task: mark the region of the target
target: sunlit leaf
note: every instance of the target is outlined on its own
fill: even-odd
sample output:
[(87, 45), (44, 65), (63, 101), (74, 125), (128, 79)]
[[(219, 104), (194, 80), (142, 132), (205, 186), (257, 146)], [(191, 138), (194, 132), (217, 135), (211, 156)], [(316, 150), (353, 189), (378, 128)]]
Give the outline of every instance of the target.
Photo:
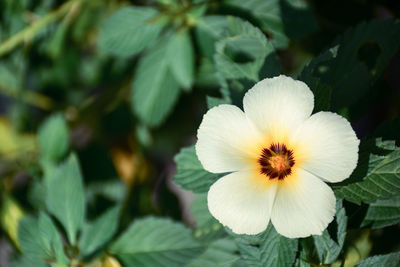
[(57, 218), (64, 227), (67, 233), (68, 238), (71, 244), (75, 246), (78, 229), (79, 230), (82, 226), (85, 214), (85, 203), (83, 186), (82, 181), (82, 177), (77, 157), (73, 153), (64, 163), (57, 168), (47, 185), (47, 193), (46, 204), (49, 211), (51, 213)]
[(149, 126), (159, 126), (171, 111), (177, 100), (180, 92), (179, 88), (179, 84), (173, 74), (169, 62), (168, 47), (160, 44), (160, 45), (154, 47), (142, 57), (137, 68), (135, 77), (132, 84), (132, 91), (131, 98), (133, 110), (143, 123)]
[(212, 267), (233, 266), (231, 265), (241, 258), (235, 253), (237, 249), (235, 244), (232, 240), (228, 239), (220, 239), (213, 242), (208, 246), (207, 250), (198, 257), (192, 262), (187, 267)]
[(99, 44), (100, 49), (112, 54), (122, 56), (129, 56), (140, 52), (145, 48), (153, 43), (157, 38), (164, 24), (155, 18), (159, 14), (155, 9), (148, 7), (131, 6), (122, 8), (109, 17), (100, 31)]
[(79, 245), (80, 251), (82, 255), (88, 255), (93, 252), (100, 248), (108, 241), (110, 240), (115, 233), (117, 229), (119, 216), (120, 207), (114, 207), (98, 217), (95, 221), (85, 224), (82, 231), (79, 241)]
[(203, 242), (209, 242), (222, 237), (226, 236), (223, 226), (212, 216), (208, 209), (207, 202), (207, 194), (198, 194), (193, 202), (190, 207), (190, 210), (194, 217), (196, 222), (196, 229), (194, 232), (194, 236), (198, 239)]
[(194, 80), (194, 63), (195, 57), (193, 48), (189, 33), (186, 31), (179, 31), (173, 35), (169, 41), (168, 46), (168, 50), (167, 55), (169, 59), (169, 64), (171, 68), (173, 74), (175, 78), (183, 88), (190, 89)]
[(380, 228), (399, 223), (400, 221), (400, 196), (393, 196), (392, 198), (386, 199), (378, 200), (370, 205), (361, 226), (365, 226), (375, 228)]
[(47, 119), (40, 127), (38, 133), (38, 137), (39, 147), (41, 152), (41, 156), (43, 160), (57, 161), (63, 157), (67, 151), (69, 146), (69, 137), (67, 124), (64, 118), (61, 114), (55, 114)]
[(196, 193), (200, 193), (207, 192), (212, 184), (220, 177), (220, 175), (207, 172), (203, 167), (197, 157), (194, 146), (182, 148), (180, 152), (176, 155), (174, 159), (177, 166), (177, 171), (174, 177), (174, 182), (179, 185), (186, 190), (190, 190)]
[(240, 254), (247, 266), (292, 266), (295, 260), (298, 246), (298, 239), (290, 239), (278, 234), (272, 224), (270, 223), (266, 231), (256, 236), (236, 235), (235, 240), (238, 246)]
[(186, 228), (181, 224), (175, 223), (168, 219), (149, 217), (148, 218), (137, 220), (114, 242), (110, 248), (110, 253), (116, 256), (127, 266), (181, 266), (188, 263), (202, 252), (202, 247), (192, 236), (190, 230)]

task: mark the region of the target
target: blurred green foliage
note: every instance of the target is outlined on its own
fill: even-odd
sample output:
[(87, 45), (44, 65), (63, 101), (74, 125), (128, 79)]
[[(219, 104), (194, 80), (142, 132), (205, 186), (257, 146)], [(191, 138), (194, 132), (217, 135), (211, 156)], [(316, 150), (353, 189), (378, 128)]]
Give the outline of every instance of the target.
[[(335, 266), (398, 266), (399, 261), (400, 183), (400, 125), (398, 117), (400, 112), (400, 23), (400, 4), (395, 1), (235, 0), (160, 0), (138, 1), (98, 0), (2, 0), (0, 5), (0, 120), (1, 266), (315, 266), (320, 264)], [(205, 193), (219, 176), (203, 170), (193, 147), (197, 128), (206, 110), (220, 104), (231, 103), (240, 106), (244, 94), (257, 81), (282, 73), (306, 82), (315, 95), (315, 111), (331, 110), (348, 118), (361, 140), (359, 165), (349, 179), (332, 186), (338, 199), (336, 218), (321, 235), (295, 240), (280, 236), (271, 225), (264, 233), (256, 236), (235, 235), (213, 218), (207, 208)]]

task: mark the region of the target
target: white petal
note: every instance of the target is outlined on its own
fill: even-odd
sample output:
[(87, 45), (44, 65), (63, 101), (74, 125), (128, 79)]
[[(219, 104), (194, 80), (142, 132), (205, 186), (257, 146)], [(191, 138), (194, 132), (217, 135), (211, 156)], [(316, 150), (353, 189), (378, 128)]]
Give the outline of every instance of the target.
[(276, 189), (276, 183), (272, 183), (267, 186), (260, 186), (260, 181), (255, 181), (259, 178), (253, 177), (251, 172), (241, 171), (224, 176), (212, 185), (208, 193), (208, 207), (211, 214), (222, 224), (230, 228), (234, 233), (241, 234), (257, 234), (265, 230), (269, 222), (271, 209)]
[(304, 121), (310, 116), (314, 105), (314, 96), (306, 84), (300, 81), (296, 81), (289, 77), (281, 75), (281, 76), (263, 80), (259, 82), (251, 89), (247, 92), (243, 100), (244, 109), (245, 113), (263, 133), (267, 133), (278, 138), (285, 138), (285, 134), (294, 130)]
[(259, 156), (260, 151), (250, 148), (256, 146), (257, 140), (261, 140), (261, 136), (256, 129), (241, 110), (237, 107), (232, 105), (221, 105), (211, 109), (204, 115), (203, 120), (199, 127), (197, 135), (198, 139), (196, 146), (196, 152), (199, 159), (205, 169), (214, 173), (235, 171), (249, 168), (250, 164), (255, 159), (249, 159)]
[(333, 192), (328, 185), (313, 175), (303, 170), (298, 170), (296, 173), (282, 181), (279, 185), (277, 191), (276, 196), (272, 210), (271, 219), (274, 226), (278, 233), (289, 238), (295, 238), (306, 237), (312, 235), (320, 235), (332, 220), (335, 213), (335, 206), (336, 200)]
[(307, 154), (304, 159), (300, 167), (320, 178), (329, 182), (339, 182), (349, 177), (357, 165), (359, 141), (349, 122), (344, 118), (334, 113), (328, 112), (320, 112), (311, 116), (298, 130), (295, 135), (294, 139), (303, 147)]

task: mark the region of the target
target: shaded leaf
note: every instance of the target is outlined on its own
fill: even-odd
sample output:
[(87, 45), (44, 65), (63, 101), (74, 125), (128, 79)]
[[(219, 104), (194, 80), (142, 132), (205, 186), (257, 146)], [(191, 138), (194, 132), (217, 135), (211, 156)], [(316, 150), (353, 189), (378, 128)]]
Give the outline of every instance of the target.
[(399, 266), (400, 258), (400, 252), (396, 252), (398, 253), (392, 253), (384, 255), (376, 256), (365, 259), (356, 265), (356, 267), (373, 267), (378, 266), (393, 267), (397, 267)]
[(335, 222), (332, 222), (337, 224), (337, 230), (333, 239), (327, 229), (323, 231), (322, 235), (315, 235), (311, 237), (313, 237), (316, 250), (321, 263), (324, 264), (331, 264), (336, 260), (340, 253), (342, 249), (346, 235), (347, 217), (344, 209), (341, 200), (338, 200), (336, 204), (336, 217)]
[(368, 171), (367, 175), (363, 181), (357, 182), (342, 186), (335, 187), (335, 192), (338, 196), (354, 203), (359, 204), (362, 202), (367, 203), (372, 203), (379, 199), (384, 199), (392, 197), (400, 192), (400, 149), (397, 149), (385, 156), (377, 156), (372, 158), (374, 167)]
[(389, 19), (384, 21), (376, 20), (366, 23), (362, 23), (350, 29), (337, 39), (333, 46), (334, 52), (330, 58), (326, 52), (312, 61), (309, 65), (313, 65), (311, 72), (313, 77), (320, 79), (320, 83), (330, 86), (332, 91), (331, 96), (333, 110), (338, 110), (343, 107), (346, 107), (357, 102), (362, 96), (366, 95), (369, 89), (380, 76), (386, 67), (389, 61), (397, 50), (400, 44), (400, 23)]
[(189, 33), (186, 31), (179, 31), (172, 36), (168, 44), (168, 50), (167, 55), (169, 59), (169, 63), (171, 67), (172, 72), (175, 78), (183, 88), (189, 89), (191, 87), (194, 80), (194, 57), (195, 57)]
[(399, 223), (400, 221), (400, 196), (393, 196), (392, 198), (388, 199), (379, 200), (371, 204), (370, 205), (361, 226), (364, 227), (380, 228)]

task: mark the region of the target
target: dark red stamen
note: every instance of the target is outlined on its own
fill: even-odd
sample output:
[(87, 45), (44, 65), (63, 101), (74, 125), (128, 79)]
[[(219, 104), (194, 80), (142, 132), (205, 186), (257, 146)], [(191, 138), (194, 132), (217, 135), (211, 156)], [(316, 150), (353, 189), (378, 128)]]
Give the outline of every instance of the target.
[(277, 178), (280, 180), (284, 179), (286, 176), (290, 175), (292, 171), (291, 169), (295, 163), (292, 150), (287, 149), (287, 147), (283, 144), (273, 144), (268, 148), (264, 148), (258, 161), (261, 166), (260, 170), (262, 174), (267, 175), (269, 179), (273, 179)]

